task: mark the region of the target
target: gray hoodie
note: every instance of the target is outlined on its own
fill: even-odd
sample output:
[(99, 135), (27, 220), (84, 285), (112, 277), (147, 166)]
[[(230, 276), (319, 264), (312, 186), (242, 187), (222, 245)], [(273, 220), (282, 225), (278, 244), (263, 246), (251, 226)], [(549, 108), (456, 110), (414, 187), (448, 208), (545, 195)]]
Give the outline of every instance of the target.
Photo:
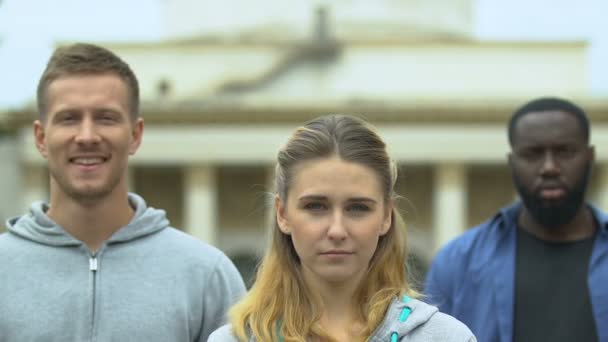
[(135, 209), (135, 215), (130, 223), (113, 234), (95, 255), (80, 241), (71, 236), (44, 214), (49, 206), (41, 202), (34, 203), (28, 214), (7, 221), (9, 232), (0, 235), (0, 342), (40, 341), (103, 341), (168, 341), (175, 342), (206, 341), (210, 333), (224, 323), (226, 310), (245, 293), (245, 288), (239, 273), (229, 259), (219, 250), (169, 226), (164, 211), (147, 207), (143, 198), (129, 193), (129, 201)]
[[(433, 341), (450, 342), (475, 342), (476, 338), (472, 333), (464, 324), (452, 317), (442, 313), (435, 307), (415, 299), (411, 299), (406, 303), (396, 300), (391, 304), (387, 313), (382, 323), (368, 341), (371, 342), (392, 342), (391, 335), (396, 332), (397, 337), (396, 341), (405, 342), (429, 342)], [(239, 342), (232, 334), (230, 325), (224, 325), (210, 336), (208, 342)], [(410, 308), (411, 312), (405, 321), (399, 321), (405, 307)], [(251, 337), (250, 342), (255, 341)]]

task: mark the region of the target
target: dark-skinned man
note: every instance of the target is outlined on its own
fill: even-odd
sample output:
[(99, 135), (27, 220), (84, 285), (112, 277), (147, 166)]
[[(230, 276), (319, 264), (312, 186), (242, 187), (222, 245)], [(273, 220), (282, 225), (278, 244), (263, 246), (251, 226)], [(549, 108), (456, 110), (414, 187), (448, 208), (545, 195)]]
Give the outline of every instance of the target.
[(586, 113), (574, 103), (558, 98), (540, 98), (527, 103), (516, 111), (509, 122), (508, 137), (511, 148), (507, 158), (513, 182), (521, 200), (501, 210), (488, 220), (449, 243), (439, 251), (427, 276), (425, 290), (429, 301), (439, 306), (440, 310), (453, 316), (468, 325), (480, 341), (520, 342), (527, 341), (608, 341), (608, 265), (608, 216), (585, 201), (585, 194), (595, 157), (594, 147), (590, 143), (590, 126)]

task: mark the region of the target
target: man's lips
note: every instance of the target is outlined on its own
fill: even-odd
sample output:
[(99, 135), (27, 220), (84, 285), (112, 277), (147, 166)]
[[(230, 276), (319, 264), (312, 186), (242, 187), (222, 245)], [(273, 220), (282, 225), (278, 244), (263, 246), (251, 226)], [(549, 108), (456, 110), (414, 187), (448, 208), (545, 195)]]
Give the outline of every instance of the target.
[(562, 198), (564, 197), (566, 193), (566, 189), (563, 187), (541, 187), (538, 192), (541, 198), (549, 200), (553, 200)]
[(85, 156), (76, 156), (69, 159), (70, 164), (74, 165), (80, 172), (85, 172), (87, 173), (94, 172), (100, 169), (108, 159), (107, 157), (98, 155), (92, 156), (89, 155)]
[(88, 156), (84, 157), (76, 157), (70, 158), (70, 163), (86, 166), (94, 165), (104, 163), (107, 159), (107, 158), (99, 156)]

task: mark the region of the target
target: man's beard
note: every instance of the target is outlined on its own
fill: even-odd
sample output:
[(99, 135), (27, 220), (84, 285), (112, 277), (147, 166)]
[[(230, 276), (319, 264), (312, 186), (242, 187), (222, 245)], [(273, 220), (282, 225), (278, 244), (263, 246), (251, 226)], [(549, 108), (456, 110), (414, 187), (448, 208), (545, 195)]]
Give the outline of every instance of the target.
[(528, 190), (522, 183), (516, 172), (512, 171), (512, 176), (514, 184), (521, 198), (524, 205), (533, 218), (540, 224), (549, 228), (561, 226), (572, 221), (580, 208), (584, 201), (586, 189), (588, 184), (591, 168), (590, 162), (586, 164), (583, 176), (579, 182), (571, 188), (565, 188), (566, 193), (564, 198), (558, 201), (553, 201), (542, 199), (539, 193), (535, 193)]

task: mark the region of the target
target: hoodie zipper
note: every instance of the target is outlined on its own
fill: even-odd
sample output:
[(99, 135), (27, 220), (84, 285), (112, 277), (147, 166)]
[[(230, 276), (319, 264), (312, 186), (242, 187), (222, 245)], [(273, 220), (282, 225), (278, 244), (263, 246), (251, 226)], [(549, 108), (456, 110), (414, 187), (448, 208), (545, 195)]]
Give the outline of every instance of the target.
[(98, 268), (99, 268), (97, 255), (92, 255), (89, 259), (89, 270), (92, 274), (92, 297), (91, 295), (92, 300), (91, 313), (90, 336), (90, 341), (95, 341), (95, 331), (96, 309), (96, 298), (97, 290), (96, 288)]

